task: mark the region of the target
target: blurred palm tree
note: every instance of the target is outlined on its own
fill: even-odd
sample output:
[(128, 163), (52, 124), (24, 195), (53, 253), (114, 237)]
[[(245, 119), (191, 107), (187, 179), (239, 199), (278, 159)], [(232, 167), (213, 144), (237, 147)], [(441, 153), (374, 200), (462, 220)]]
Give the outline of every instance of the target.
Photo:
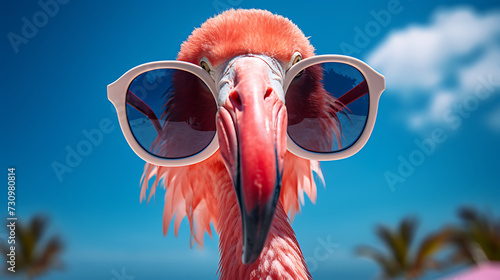
[(415, 250), (411, 250), (412, 245), (417, 227), (417, 221), (413, 218), (405, 218), (400, 223), (398, 228), (394, 230), (382, 225), (377, 226), (376, 231), (377, 235), (386, 247), (388, 252), (386, 253), (370, 246), (361, 246), (356, 249), (357, 254), (370, 258), (379, 264), (382, 269), (382, 279), (393, 279), (403, 277), (407, 279), (415, 279), (423, 274), (426, 269), (439, 269), (444, 268), (445, 263), (435, 259), (433, 255), (446, 245), (448, 239), (451, 235), (452, 231), (448, 229), (426, 236), (421, 242)]
[[(44, 236), (46, 232), (47, 220), (39, 216), (32, 219), (28, 226), (18, 223), (15, 229), (15, 242), (16, 254), (16, 264), (15, 266), (16, 274), (21, 273), (26, 275), (27, 279), (33, 279), (47, 272), (53, 268), (63, 268), (58, 258), (62, 250), (62, 243), (58, 237), (53, 237), (47, 240)], [(6, 255), (10, 252), (9, 245), (1, 243), (0, 246), (0, 251), (3, 257), (8, 260)], [(48, 240), (45, 242), (41, 241)]]
[(488, 217), (488, 215), (480, 213), (475, 208), (463, 207), (458, 211), (458, 215), (462, 222), (461, 226), (453, 228), (453, 234), (450, 240), (454, 246), (455, 250), (451, 258), (452, 263), (462, 263), (477, 264), (488, 261), (500, 261), (500, 220), (495, 220), (493, 216)]

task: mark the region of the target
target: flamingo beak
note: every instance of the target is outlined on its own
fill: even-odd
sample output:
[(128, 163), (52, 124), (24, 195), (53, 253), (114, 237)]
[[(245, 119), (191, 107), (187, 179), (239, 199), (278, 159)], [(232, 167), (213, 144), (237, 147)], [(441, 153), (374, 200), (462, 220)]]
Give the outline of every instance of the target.
[(271, 58), (264, 56), (242, 56), (234, 59), (230, 62), (220, 82), (219, 101), (223, 98), (217, 117), (217, 128), (221, 155), (232, 179), (235, 189), (241, 213), (243, 234), (242, 263), (251, 264), (257, 260), (265, 244), (272, 222), (280, 193), (284, 159), (286, 151), (286, 137), (287, 117), (281, 80), (283, 72), (278, 63)]

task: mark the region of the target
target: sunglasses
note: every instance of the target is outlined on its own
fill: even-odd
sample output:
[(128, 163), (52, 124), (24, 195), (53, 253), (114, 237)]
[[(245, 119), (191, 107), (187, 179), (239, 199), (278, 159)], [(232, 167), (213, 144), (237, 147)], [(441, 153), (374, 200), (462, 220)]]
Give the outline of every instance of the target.
[[(219, 147), (216, 125), (216, 118), (219, 106), (226, 100), (219, 100), (219, 83), (207, 70), (206, 63), (200, 66), (182, 61), (161, 61), (143, 64), (131, 69), (108, 87), (108, 98), (116, 108), (121, 128), (127, 141), (136, 154), (147, 162), (162, 166), (183, 166), (201, 162), (215, 153)], [(379, 99), (385, 88), (385, 81), (384, 77), (362, 61), (351, 57), (338, 55), (318, 55), (298, 61), (287, 70), (283, 70), (281, 84), (288, 115), (287, 134), (287, 147), (288, 151), (302, 158), (321, 161), (343, 159), (356, 153), (365, 145), (374, 127)], [(321, 99), (313, 99), (318, 92), (322, 93)], [(310, 100), (323, 100), (323, 103), (315, 103)]]

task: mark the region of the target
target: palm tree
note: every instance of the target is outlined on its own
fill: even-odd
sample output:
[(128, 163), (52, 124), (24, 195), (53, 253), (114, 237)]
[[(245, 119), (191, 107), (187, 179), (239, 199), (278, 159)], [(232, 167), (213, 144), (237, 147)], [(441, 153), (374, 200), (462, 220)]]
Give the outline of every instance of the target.
[[(53, 237), (42, 243), (42, 238), (46, 232), (47, 220), (39, 216), (33, 218), (28, 226), (26, 226), (20, 223), (16, 224), (15, 233), (15, 242), (16, 254), (16, 263), (15, 267), (16, 273), (22, 273), (26, 275), (27, 279), (33, 279), (47, 272), (53, 268), (61, 268), (62, 266), (58, 259), (58, 258), (62, 250), (61, 240), (57, 237)], [(0, 251), (3, 257), (7, 259), (7, 255), (10, 251), (9, 247), (12, 246), (0, 242)]]
[(478, 264), (487, 261), (500, 261), (500, 220), (495, 220), (494, 218), (478, 212), (476, 209), (468, 207), (462, 207), (458, 212), (458, 216), (462, 221), (462, 225), (458, 227), (453, 227), (453, 235), (450, 241), (454, 245), (455, 249), (451, 259), (453, 263), (461, 263)]
[(382, 279), (393, 279), (401, 277), (408, 279), (415, 279), (423, 274), (426, 269), (443, 269), (444, 263), (433, 258), (434, 254), (442, 248), (451, 234), (450, 230), (446, 229), (436, 233), (429, 235), (422, 240), (416, 251), (412, 251), (411, 247), (417, 227), (417, 221), (413, 218), (405, 218), (400, 223), (398, 229), (393, 230), (385, 226), (378, 225), (375, 232), (388, 249), (388, 253), (384, 253), (377, 249), (369, 246), (361, 246), (356, 249), (357, 254), (370, 258), (379, 264), (382, 269)]

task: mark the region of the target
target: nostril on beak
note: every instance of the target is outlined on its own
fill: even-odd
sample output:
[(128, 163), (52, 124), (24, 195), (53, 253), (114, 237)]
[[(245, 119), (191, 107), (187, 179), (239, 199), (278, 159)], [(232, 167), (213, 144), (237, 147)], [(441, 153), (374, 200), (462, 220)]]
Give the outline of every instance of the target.
[(264, 96), (264, 100), (265, 100), (269, 97), (270, 97), (273, 91), (274, 90), (270, 87), (267, 87), (267, 89)]
[(230, 92), (229, 97), (228, 97), (231, 103), (234, 108), (240, 111), (242, 110), (242, 104), (240, 96), (237, 91), (238, 90), (232, 90), (234, 91)]

